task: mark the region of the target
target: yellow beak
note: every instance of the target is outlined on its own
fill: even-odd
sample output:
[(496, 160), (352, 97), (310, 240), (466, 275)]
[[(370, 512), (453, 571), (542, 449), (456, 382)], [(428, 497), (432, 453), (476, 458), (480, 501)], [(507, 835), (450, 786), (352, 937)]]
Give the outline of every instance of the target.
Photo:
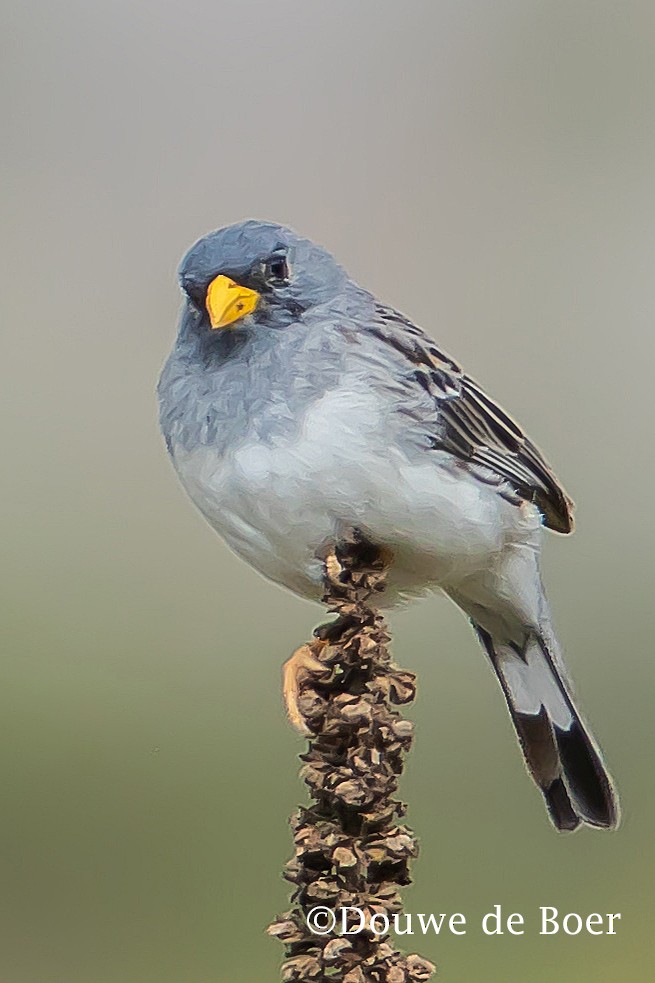
[(256, 308), (260, 295), (255, 291), (238, 284), (228, 277), (220, 274), (209, 285), (206, 296), (206, 307), (209, 314), (212, 329), (224, 328), (231, 324), (240, 320)]

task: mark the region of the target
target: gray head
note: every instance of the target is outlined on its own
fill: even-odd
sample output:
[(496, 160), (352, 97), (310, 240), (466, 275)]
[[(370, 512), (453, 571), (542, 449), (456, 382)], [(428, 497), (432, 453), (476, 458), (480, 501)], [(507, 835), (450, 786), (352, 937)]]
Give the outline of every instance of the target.
[(241, 324), (265, 323), (267, 327), (282, 326), (316, 305), (327, 303), (336, 297), (347, 282), (347, 275), (327, 251), (283, 226), (272, 223), (249, 220), (212, 232), (195, 243), (183, 259), (179, 269), (180, 284), (196, 313), (196, 327), (202, 329), (237, 327)]

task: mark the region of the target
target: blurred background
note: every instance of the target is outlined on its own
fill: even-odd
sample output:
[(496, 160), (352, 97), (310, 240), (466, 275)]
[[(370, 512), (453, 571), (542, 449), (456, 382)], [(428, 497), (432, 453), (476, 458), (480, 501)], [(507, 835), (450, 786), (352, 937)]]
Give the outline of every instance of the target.
[[(557, 836), (526, 776), (499, 690), (463, 617), (444, 600), (430, 599), (393, 616), (396, 659), (420, 674), (416, 744), (401, 788), (423, 848), (406, 900), (408, 912), (464, 912), (473, 923), (495, 904), (526, 915), (526, 936), (415, 938), (412, 947), (438, 963), (442, 981), (644, 981), (653, 964), (653, 512), (652, 394), (655, 216), (655, 8), (651, 2), (472, 0), (254, 3), (36, 0), (4, 9), (2, 348), (3, 541), (0, 694), (0, 980), (4, 983), (198, 983), (275, 980), (282, 950), (262, 929), (287, 903), (280, 870), (292, 847), (286, 817), (306, 795), (296, 776), (302, 742), (286, 726), (279, 693), (280, 664), (321, 618), (321, 610), (267, 583), (230, 554), (183, 496), (158, 435), (154, 387), (174, 335), (179, 299), (174, 270), (183, 251), (205, 231), (245, 217), (280, 220), (329, 247), (358, 281), (420, 322), (519, 419), (546, 451), (579, 506), (574, 538), (547, 537), (545, 574), (572, 675), (621, 789), (625, 821), (619, 833)], [(622, 912), (616, 937), (538, 937), (539, 905), (577, 912)]]

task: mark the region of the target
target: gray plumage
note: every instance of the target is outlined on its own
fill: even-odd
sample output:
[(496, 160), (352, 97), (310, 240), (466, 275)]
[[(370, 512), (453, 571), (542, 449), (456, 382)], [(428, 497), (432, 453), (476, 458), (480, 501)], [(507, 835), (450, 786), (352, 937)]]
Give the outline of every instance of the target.
[[(553, 821), (560, 828), (575, 828), (580, 821), (597, 826), (617, 825), (617, 801), (598, 752), (571, 700), (539, 573), (542, 522), (561, 533), (572, 529), (572, 504), (544, 457), (518, 425), (419, 328), (354, 283), (326, 251), (280, 225), (247, 221), (205, 236), (188, 252), (179, 269), (185, 298), (178, 337), (160, 380), (161, 425), (173, 462), (190, 497), (233, 549), (266, 576), (307, 597), (320, 595), (320, 556), (326, 543), (352, 526), (394, 555), (386, 601), (391, 604), (429, 589), (441, 589), (471, 618), (501, 683), (530, 772), (543, 793)], [(208, 312), (208, 289), (219, 276), (257, 296), (256, 308), (228, 327), (213, 331)]]

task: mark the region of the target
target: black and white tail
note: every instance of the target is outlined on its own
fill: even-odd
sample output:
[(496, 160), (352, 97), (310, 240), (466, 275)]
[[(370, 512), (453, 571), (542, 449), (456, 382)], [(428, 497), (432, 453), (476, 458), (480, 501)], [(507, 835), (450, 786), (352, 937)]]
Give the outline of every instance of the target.
[(521, 648), (507, 642), (497, 643), (489, 633), (474, 622), (474, 626), (488, 654), (502, 687), (529, 771), (543, 795), (553, 824), (560, 830), (572, 830), (582, 823), (601, 828), (616, 828), (619, 821), (619, 806), (612, 782), (593, 739), (578, 714), (551, 647), (543, 637), (536, 633), (529, 634)]

